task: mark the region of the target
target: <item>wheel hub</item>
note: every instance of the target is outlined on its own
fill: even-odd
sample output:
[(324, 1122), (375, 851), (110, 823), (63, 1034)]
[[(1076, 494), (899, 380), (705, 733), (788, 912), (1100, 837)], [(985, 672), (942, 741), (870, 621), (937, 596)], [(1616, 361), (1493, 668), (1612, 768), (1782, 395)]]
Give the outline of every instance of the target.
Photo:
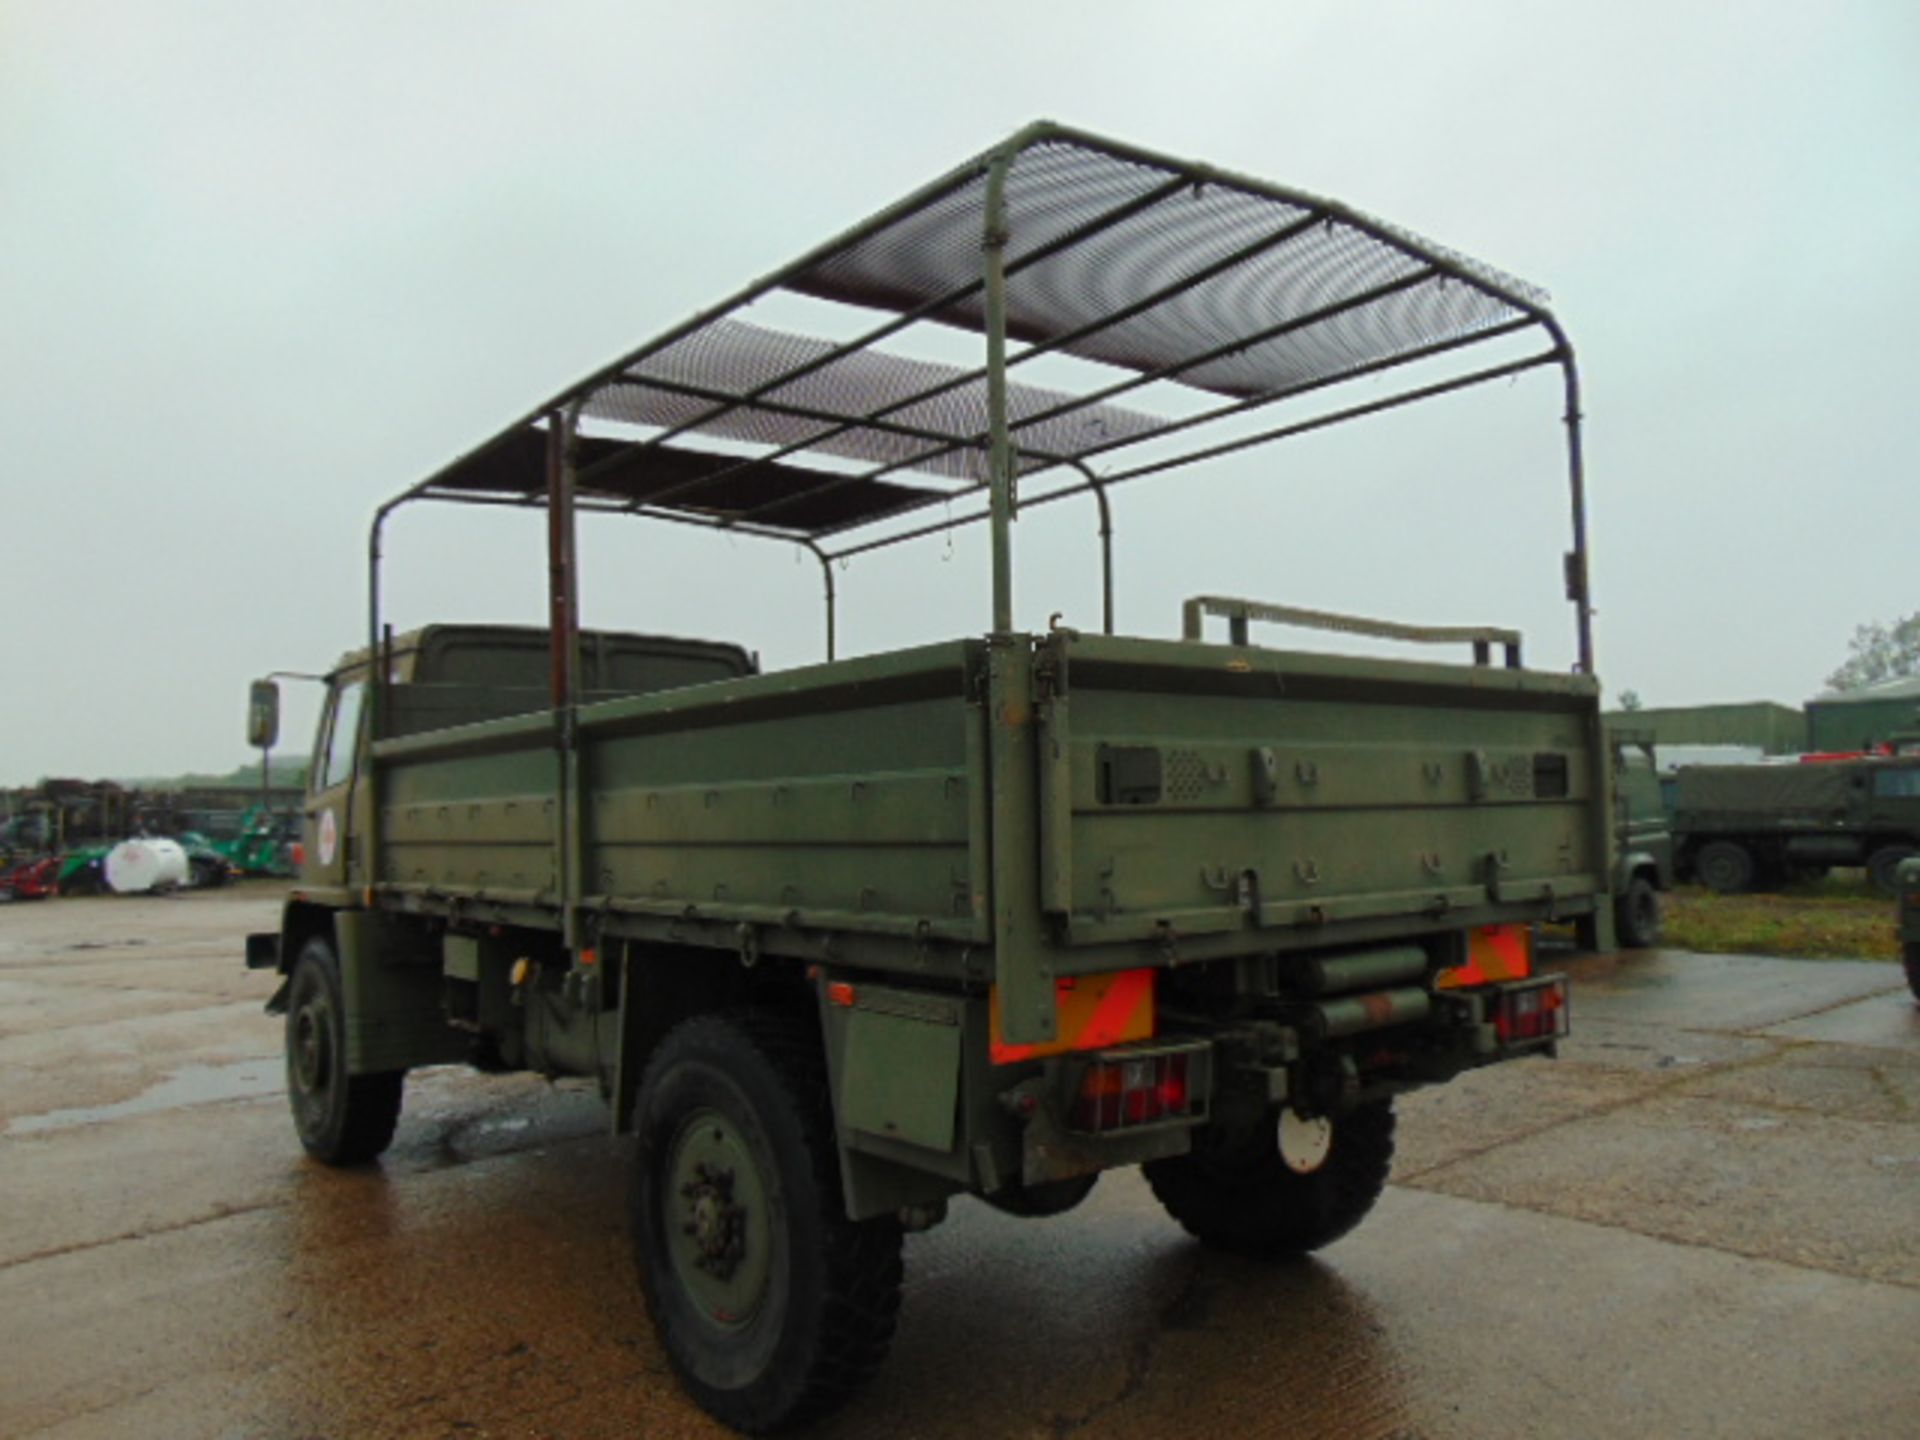
[(687, 1296), (709, 1321), (731, 1330), (749, 1324), (765, 1298), (775, 1257), (774, 1205), (759, 1161), (741, 1126), (718, 1109), (702, 1107), (684, 1120), (670, 1147), (661, 1190), (661, 1213), (674, 1271)]
[(1290, 1107), (1283, 1111), (1279, 1127), (1279, 1148), (1284, 1163), (1297, 1174), (1308, 1174), (1318, 1170), (1326, 1161), (1331, 1150), (1333, 1134), (1332, 1122), (1324, 1116), (1302, 1117)]
[(695, 1265), (720, 1279), (731, 1279), (744, 1257), (748, 1209), (734, 1200), (734, 1171), (702, 1162), (694, 1166), (694, 1178), (680, 1187), (680, 1195), (687, 1204), (688, 1219), (682, 1224), (682, 1233), (694, 1241)]
[(301, 1089), (310, 1093), (324, 1089), (328, 1059), (328, 1039), (326, 1017), (309, 1004), (302, 1007), (297, 1014), (293, 1054), (296, 1076)]

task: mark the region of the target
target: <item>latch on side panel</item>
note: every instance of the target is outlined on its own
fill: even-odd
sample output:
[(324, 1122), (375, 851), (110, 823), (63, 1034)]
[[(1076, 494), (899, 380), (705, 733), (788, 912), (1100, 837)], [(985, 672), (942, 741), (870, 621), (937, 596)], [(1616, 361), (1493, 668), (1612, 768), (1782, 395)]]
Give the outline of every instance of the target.
[(1251, 753), (1252, 769), (1252, 787), (1255, 804), (1262, 806), (1271, 806), (1277, 801), (1279, 784), (1279, 760), (1273, 746), (1256, 747)]

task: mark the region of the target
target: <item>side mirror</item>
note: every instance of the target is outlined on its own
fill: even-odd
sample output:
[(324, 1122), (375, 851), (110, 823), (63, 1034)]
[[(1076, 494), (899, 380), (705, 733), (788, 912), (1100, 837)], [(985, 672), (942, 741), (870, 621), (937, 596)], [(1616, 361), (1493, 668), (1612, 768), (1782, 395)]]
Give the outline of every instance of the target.
[(279, 688), (276, 681), (268, 679), (254, 681), (250, 688), (247, 725), (247, 737), (249, 745), (258, 749), (270, 749), (277, 743), (279, 728)]

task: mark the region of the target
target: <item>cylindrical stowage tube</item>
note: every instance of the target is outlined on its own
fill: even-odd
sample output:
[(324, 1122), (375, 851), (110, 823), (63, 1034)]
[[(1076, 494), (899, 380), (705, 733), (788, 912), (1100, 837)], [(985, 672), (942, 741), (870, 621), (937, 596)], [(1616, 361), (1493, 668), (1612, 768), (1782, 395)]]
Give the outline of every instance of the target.
[(1353, 991), (1405, 984), (1424, 978), (1428, 965), (1428, 956), (1420, 946), (1408, 945), (1330, 957), (1312, 957), (1305, 961), (1300, 974), (1301, 983), (1308, 993), (1316, 995), (1340, 994)]
[(1431, 1012), (1432, 997), (1423, 989), (1403, 988), (1326, 1000), (1300, 1009), (1289, 1017), (1317, 1039), (1333, 1039), (1426, 1020)]
[(1856, 865), (1861, 863), (1864, 847), (1858, 838), (1847, 836), (1797, 836), (1786, 840), (1785, 851), (1788, 860), (1801, 862), (1840, 865)]

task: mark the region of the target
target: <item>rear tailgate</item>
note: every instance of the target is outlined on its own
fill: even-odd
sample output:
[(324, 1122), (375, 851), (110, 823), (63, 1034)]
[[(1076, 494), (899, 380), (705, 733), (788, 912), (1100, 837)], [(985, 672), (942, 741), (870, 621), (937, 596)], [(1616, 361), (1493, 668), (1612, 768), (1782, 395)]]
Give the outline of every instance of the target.
[[(1608, 829), (1596, 683), (1586, 677), (1493, 668), (1350, 658), (1255, 648), (1056, 634), (1038, 647), (1040, 906), (1068, 948), (1159, 939), (1174, 954), (1182, 940), (1215, 937), (1207, 950), (1317, 947), (1382, 934), (1586, 913), (1606, 888)], [(1082, 968), (1056, 953), (1059, 970)]]

